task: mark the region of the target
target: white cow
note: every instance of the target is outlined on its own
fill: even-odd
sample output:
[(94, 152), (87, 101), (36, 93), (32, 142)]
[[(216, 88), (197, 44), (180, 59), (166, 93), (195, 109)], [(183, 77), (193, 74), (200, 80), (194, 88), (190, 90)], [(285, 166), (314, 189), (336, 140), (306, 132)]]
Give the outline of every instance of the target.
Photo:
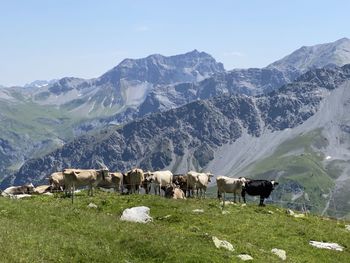
[(70, 169), (65, 169), (63, 170), (64, 178), (64, 183), (66, 188), (70, 193), (72, 195), (72, 199), (73, 199), (73, 195), (76, 187), (85, 186), (89, 186), (89, 190), (88, 194), (93, 195), (93, 187), (95, 187), (103, 180), (108, 176), (108, 171), (107, 167), (99, 170)]
[(205, 197), (206, 190), (209, 182), (211, 182), (211, 177), (213, 177), (213, 174), (209, 173), (200, 173), (193, 171), (189, 171), (187, 174), (187, 187), (188, 195), (189, 197), (193, 196), (193, 191), (197, 189), (196, 194), (198, 198), (198, 190), (200, 190), (200, 197)]
[(239, 197), (239, 203), (241, 200), (241, 196), (242, 188), (243, 188), (246, 181), (246, 179), (245, 178), (241, 178), (237, 179), (238, 178), (232, 178), (224, 176), (219, 176), (216, 178), (218, 191), (217, 191), (219, 200), (221, 197), (223, 192), (223, 202), (225, 205), (225, 193), (233, 193), (234, 195), (234, 202), (236, 202), (236, 196), (238, 193)]
[(157, 191), (160, 196), (160, 190), (161, 188), (165, 189), (168, 186), (172, 184), (173, 179), (173, 175), (171, 171), (167, 170), (166, 171), (162, 171), (148, 172), (145, 173), (145, 181), (148, 182), (152, 182), (154, 186), (154, 190), (156, 195), (157, 195)]
[(32, 183), (21, 186), (12, 186), (5, 189), (1, 194), (6, 197), (11, 196), (9, 197), (16, 195), (31, 194), (34, 192), (34, 188), (35, 188), (33, 184)]

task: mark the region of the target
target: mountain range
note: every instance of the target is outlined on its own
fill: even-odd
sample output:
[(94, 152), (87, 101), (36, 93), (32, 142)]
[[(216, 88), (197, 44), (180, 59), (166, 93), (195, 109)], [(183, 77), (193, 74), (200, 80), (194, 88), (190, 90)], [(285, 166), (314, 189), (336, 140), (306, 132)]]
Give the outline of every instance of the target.
[[(1, 186), (29, 181), (40, 182), (52, 171), (70, 166), (79, 167), (94, 167), (101, 161), (114, 170), (125, 170), (137, 165), (145, 169), (170, 169), (176, 172), (184, 172), (190, 169), (209, 170), (217, 174), (234, 176), (238, 175), (279, 179), (283, 186), (274, 194), (274, 198), (290, 206), (297, 206), (306, 203), (311, 211), (342, 217), (349, 217), (350, 205), (344, 201), (348, 196), (345, 190), (350, 184), (348, 170), (350, 124), (347, 119), (349, 67), (343, 65), (349, 63), (350, 39), (341, 39), (335, 42), (302, 48), (262, 69), (236, 69), (227, 71), (208, 54), (196, 50), (182, 55), (167, 57), (156, 55), (136, 60), (126, 59), (116, 67), (95, 79), (64, 78), (40, 86), (0, 88), (0, 108), (6, 109), (0, 113), (2, 132), (0, 138), (0, 169), (6, 176)], [(25, 111), (30, 117), (20, 116)]]

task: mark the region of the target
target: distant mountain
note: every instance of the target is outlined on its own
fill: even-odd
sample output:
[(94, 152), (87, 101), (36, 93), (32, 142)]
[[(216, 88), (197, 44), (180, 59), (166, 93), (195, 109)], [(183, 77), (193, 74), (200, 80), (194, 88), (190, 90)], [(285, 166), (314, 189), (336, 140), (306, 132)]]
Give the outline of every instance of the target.
[(41, 88), (47, 86), (56, 82), (57, 80), (58, 79), (54, 79), (52, 80), (48, 80), (50, 81), (44, 80), (37, 80), (30, 83), (25, 84), (24, 87), (27, 88)]
[(346, 184), (350, 185), (350, 175), (346, 172), (350, 168), (347, 164), (350, 160), (350, 139), (349, 134), (350, 120), (345, 113), (350, 110), (348, 102), (350, 98), (350, 64), (341, 68), (311, 70), (298, 78), (298, 80), (266, 95), (252, 96), (238, 95), (223, 95), (203, 101), (196, 101), (179, 108), (160, 113), (152, 114), (144, 118), (130, 123), (120, 128), (111, 127), (91, 136), (83, 136), (44, 157), (26, 162), (12, 180), (16, 185), (29, 181), (39, 182), (53, 171), (68, 167), (97, 167), (98, 162), (104, 163), (112, 170), (124, 171), (136, 165), (146, 170), (170, 169), (174, 172), (184, 172), (191, 169), (202, 170), (210, 170), (216, 174), (256, 176), (260, 178), (278, 179), (281, 183), (280, 190), (275, 192), (275, 197), (289, 202), (297, 200), (306, 204), (309, 209), (316, 212), (324, 211), (331, 215), (344, 216), (350, 209), (346, 202), (342, 202), (342, 207), (336, 214), (332, 209), (332, 205), (343, 198)]
[(106, 115), (108, 116), (114, 113), (121, 112), (128, 108), (137, 107), (143, 102), (148, 93), (156, 89), (160, 86), (178, 83), (200, 81), (210, 76), (215, 73), (224, 72), (223, 65), (215, 61), (211, 56), (206, 53), (195, 50), (185, 54), (167, 57), (158, 54), (149, 56), (142, 59), (126, 59), (117, 66), (104, 74), (98, 78), (87, 80), (75, 78), (64, 78), (54, 82), (54, 83), (36, 91), (31, 95), (34, 101), (42, 105), (56, 105), (68, 110), (79, 115), (83, 114), (94, 117)]
[(316, 45), (312, 46), (304, 46), (295, 51), (289, 55), (269, 65), (267, 68), (275, 68), (281, 71), (289, 71), (295, 69), (303, 73), (311, 69), (316, 68), (339, 66), (342, 66), (350, 63), (350, 39), (346, 38), (342, 38), (334, 42), (323, 44)]
[(140, 117), (147, 113), (170, 109), (197, 99), (205, 99), (223, 94), (237, 94), (256, 95), (266, 93), (274, 90), (284, 85), (293, 81), (308, 70), (315, 68), (341, 66), (350, 63), (350, 39), (344, 38), (334, 42), (307, 47), (302, 47), (286, 57), (271, 64), (264, 68), (236, 69), (229, 71), (217, 73), (206, 79), (200, 82), (192, 83), (183, 83), (160, 88), (154, 91), (149, 93), (144, 102), (140, 107)]
[(0, 161), (0, 179), (15, 170), (27, 159), (31, 157), (37, 157), (52, 150), (73, 139), (75, 135), (83, 134), (88, 131), (97, 129), (112, 122), (116, 122), (116, 118), (110, 117), (118, 113), (118, 123), (123, 123), (134, 118), (134, 115), (129, 115), (141, 104), (149, 93), (165, 85), (186, 82), (193, 82), (201, 80), (215, 73), (224, 72), (223, 64), (217, 62), (208, 54), (195, 50), (185, 54), (167, 57), (160, 55), (152, 55), (142, 59), (126, 59), (117, 66), (96, 79), (83, 79), (70, 77), (49, 81), (35, 81), (23, 87), (6, 87), (0, 89), (0, 137), (2, 144), (10, 146), (12, 150), (6, 150), (8, 156)]

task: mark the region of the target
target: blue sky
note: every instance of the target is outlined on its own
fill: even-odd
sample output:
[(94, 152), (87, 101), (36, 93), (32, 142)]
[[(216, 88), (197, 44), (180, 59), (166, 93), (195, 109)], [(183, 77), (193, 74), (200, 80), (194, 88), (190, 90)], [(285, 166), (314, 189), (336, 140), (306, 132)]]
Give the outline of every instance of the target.
[(71, 76), (87, 78), (96, 77), (118, 64), (124, 58), (139, 58), (155, 53), (166, 55), (175, 55), (196, 49), (207, 52), (219, 61), (224, 63), (226, 69), (254, 67), (262, 67), (286, 55), (304, 45), (332, 42), (343, 37), (350, 37), (350, 1), (278, 0), (251, 1), (247, 0), (235, 1), (231, 0), (178, 0), (174, 1), (160, 0), (130, 0), (126, 1), (84, 0), (0, 0), (0, 85), (22, 85), (37, 79), (50, 79)]

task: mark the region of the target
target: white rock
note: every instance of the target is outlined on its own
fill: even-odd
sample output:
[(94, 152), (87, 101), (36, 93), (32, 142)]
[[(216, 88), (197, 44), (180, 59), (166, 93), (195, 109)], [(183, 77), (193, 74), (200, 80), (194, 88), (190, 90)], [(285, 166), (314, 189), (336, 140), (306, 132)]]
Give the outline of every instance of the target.
[(249, 256), (251, 255), (245, 254), (241, 254), (237, 256), (239, 258), (244, 261), (254, 260), (253, 259), (253, 257)]
[(204, 210), (202, 209), (194, 209), (196, 210), (192, 210), (192, 212), (197, 213), (204, 213)]
[(297, 214), (293, 211), (291, 209), (287, 209), (286, 212), (287, 214), (296, 218), (304, 218), (305, 216), (305, 214)]
[(349, 231), (350, 231), (350, 225), (345, 225), (345, 229)]
[(225, 203), (222, 202), (222, 205), (236, 205), (236, 203), (232, 201), (225, 201)]
[(295, 218), (304, 218), (305, 216), (305, 214), (297, 214), (293, 215)]
[(280, 259), (285, 260), (286, 260), (287, 256), (286, 258), (286, 251), (281, 249), (274, 248), (270, 251), (274, 254), (277, 255)]
[(44, 193), (42, 194), (44, 195), (51, 196), (55, 195), (54, 194), (50, 192), (46, 192)]
[(321, 242), (317, 241), (310, 241), (309, 244), (315, 247), (320, 248), (334, 250), (339, 251), (343, 251), (343, 247), (336, 243)]
[(288, 215), (294, 216), (295, 214), (291, 209), (287, 209), (286, 212)]
[(212, 239), (214, 243), (217, 248), (224, 248), (230, 251), (234, 251), (233, 245), (229, 242), (225, 240), (221, 240), (214, 236), (212, 236)]
[(143, 206), (139, 206), (141, 207), (135, 207), (127, 209), (124, 210), (120, 219), (120, 220), (124, 221), (128, 221), (142, 223), (147, 223), (153, 221), (153, 218), (149, 215), (150, 209), (150, 208)]
[(97, 209), (95, 208), (99, 207), (97, 205), (93, 203), (88, 203), (90, 204), (86, 207), (91, 208)]
[(230, 212), (226, 210), (222, 211), (222, 213), (223, 215), (230, 214)]

